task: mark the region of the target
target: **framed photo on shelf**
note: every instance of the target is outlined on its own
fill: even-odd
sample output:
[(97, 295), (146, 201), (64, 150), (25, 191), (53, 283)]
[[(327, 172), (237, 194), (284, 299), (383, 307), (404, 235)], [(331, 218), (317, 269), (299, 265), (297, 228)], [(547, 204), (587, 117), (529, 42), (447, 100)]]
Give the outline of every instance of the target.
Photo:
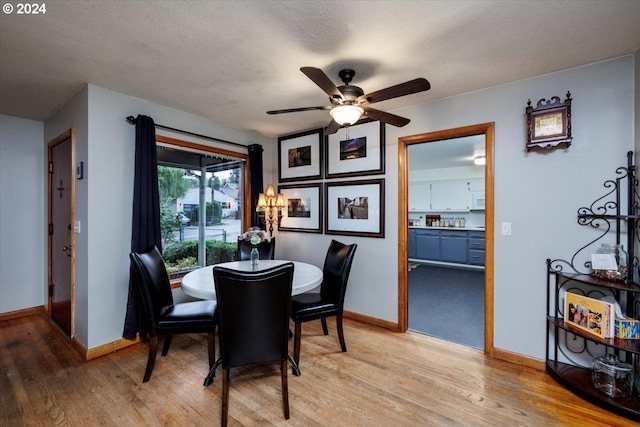
[(527, 134), (528, 138), (526, 147), (528, 151), (534, 148), (552, 148), (560, 144), (566, 144), (567, 147), (571, 145), (572, 140), (571, 131), (571, 101), (570, 92), (567, 92), (565, 101), (563, 103), (559, 97), (553, 96), (550, 100), (540, 99), (534, 109), (531, 104), (531, 100), (528, 100), (526, 109), (527, 121)]
[(284, 198), (285, 206), (280, 226), (278, 228), (279, 231), (293, 231), (315, 233), (322, 233), (322, 217), (323, 213), (322, 198), (322, 183), (311, 183), (305, 184), (280, 185), (277, 192), (283, 194)]
[(332, 234), (384, 238), (384, 179), (370, 179), (372, 180), (332, 182), (325, 183), (325, 234)]
[(284, 136), (278, 138), (278, 158), (279, 182), (285, 182), (318, 179), (322, 178), (323, 128), (302, 132), (290, 135)]
[(385, 126), (383, 122), (373, 121), (339, 129), (336, 133), (329, 135), (325, 138), (325, 171), (326, 178), (338, 178), (379, 174), (385, 174)]

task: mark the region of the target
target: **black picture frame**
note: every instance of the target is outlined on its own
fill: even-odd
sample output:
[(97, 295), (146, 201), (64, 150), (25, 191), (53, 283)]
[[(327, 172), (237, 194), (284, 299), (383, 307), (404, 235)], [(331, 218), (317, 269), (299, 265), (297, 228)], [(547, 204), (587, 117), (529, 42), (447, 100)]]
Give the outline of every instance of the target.
[(279, 182), (288, 182), (321, 179), (323, 171), (323, 129), (320, 128), (284, 136), (278, 137), (278, 158)]
[(385, 233), (385, 179), (368, 179), (370, 180), (329, 182), (325, 182), (325, 234), (383, 238)]
[[(325, 179), (341, 178), (381, 174), (385, 174), (385, 123), (377, 121), (370, 121), (345, 128), (341, 128), (336, 133), (325, 136)], [(351, 150), (352, 155), (346, 155), (345, 147)], [(347, 140), (347, 128), (349, 136)]]
[[(308, 183), (304, 184), (278, 185), (278, 192), (284, 195), (285, 208), (283, 212), (281, 223), (278, 227), (278, 231), (291, 231), (313, 233), (322, 233), (323, 219), (324, 212), (323, 207), (323, 183)], [(294, 199), (300, 201), (304, 207), (300, 208), (300, 203), (297, 204), (293, 202)], [(300, 214), (291, 215), (294, 211)]]

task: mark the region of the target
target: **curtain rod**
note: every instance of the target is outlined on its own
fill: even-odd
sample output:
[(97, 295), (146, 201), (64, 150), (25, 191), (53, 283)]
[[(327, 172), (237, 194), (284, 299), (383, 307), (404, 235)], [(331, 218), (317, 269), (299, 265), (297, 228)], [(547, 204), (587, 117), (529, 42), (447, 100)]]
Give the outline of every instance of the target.
[[(248, 146), (234, 142), (221, 139), (204, 135), (191, 132), (159, 124), (155, 124), (155, 127), (163, 129), (193, 136), (214, 141), (237, 146), (248, 150)], [(135, 123), (135, 117), (129, 115), (126, 119), (129, 124), (134, 125)]]

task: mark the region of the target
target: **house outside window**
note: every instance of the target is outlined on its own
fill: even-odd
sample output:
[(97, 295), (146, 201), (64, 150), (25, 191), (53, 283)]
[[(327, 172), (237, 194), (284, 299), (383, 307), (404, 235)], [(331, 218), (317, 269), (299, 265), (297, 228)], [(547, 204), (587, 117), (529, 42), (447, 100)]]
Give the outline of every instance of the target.
[(177, 280), (190, 271), (207, 265), (234, 260), (238, 237), (243, 229), (242, 220), (242, 199), (246, 193), (244, 184), (246, 156), (242, 154), (232, 155), (225, 151), (158, 136), (156, 145), (160, 202), (163, 256), (171, 280)]

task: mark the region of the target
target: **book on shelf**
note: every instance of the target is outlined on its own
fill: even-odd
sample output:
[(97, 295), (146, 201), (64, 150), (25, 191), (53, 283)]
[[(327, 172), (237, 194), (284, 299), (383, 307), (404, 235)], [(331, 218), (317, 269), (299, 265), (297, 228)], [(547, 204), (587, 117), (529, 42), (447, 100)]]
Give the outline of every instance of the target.
[(623, 319), (615, 318), (615, 337), (623, 339), (640, 339), (640, 320), (629, 318), (621, 318)]
[(605, 338), (611, 338), (615, 336), (615, 304), (567, 291), (565, 295), (565, 322), (577, 328), (604, 339)]

